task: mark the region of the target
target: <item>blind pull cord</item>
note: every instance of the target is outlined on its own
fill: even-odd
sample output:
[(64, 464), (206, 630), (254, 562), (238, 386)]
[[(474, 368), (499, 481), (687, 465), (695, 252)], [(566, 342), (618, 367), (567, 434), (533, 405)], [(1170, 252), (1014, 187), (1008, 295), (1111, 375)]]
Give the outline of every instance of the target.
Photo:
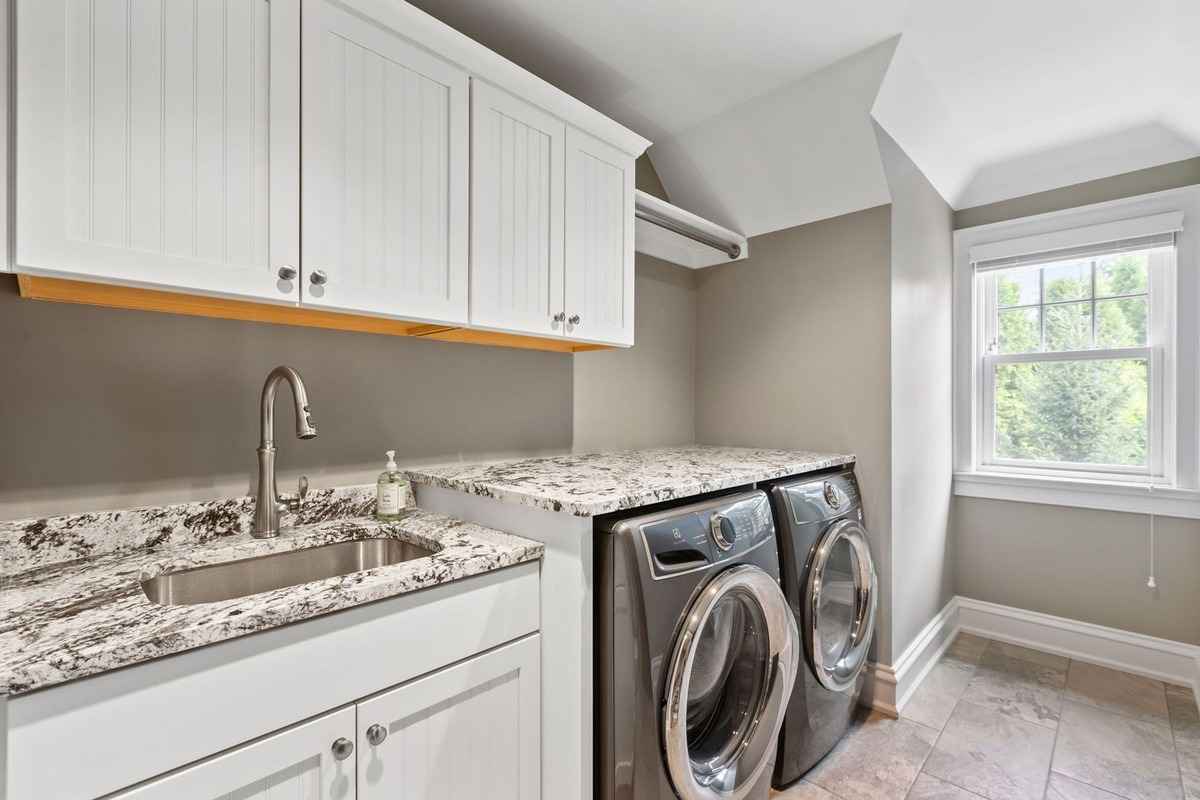
[[(1149, 575), (1146, 586), (1150, 589), (1157, 589), (1155, 574), (1155, 513), (1149, 513)], [(1149, 488), (1149, 492), (1152, 498), (1154, 490), (1153, 484)]]

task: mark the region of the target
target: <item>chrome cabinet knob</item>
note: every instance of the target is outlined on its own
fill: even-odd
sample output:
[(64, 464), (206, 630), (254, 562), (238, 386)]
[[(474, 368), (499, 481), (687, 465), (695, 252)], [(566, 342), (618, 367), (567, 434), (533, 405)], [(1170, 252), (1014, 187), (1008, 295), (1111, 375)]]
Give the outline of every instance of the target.
[(574, 314), (567, 319), (567, 322), (572, 325), (579, 325), (581, 321), (581, 316), (577, 314)]
[(325, 271), (316, 268), (310, 275), (310, 281), (313, 285), (322, 286), (328, 282), (328, 277)]
[(565, 312), (559, 312), (553, 315), (552, 321), (556, 323), (560, 323), (564, 321), (566, 317)]
[(366, 731), (366, 737), (369, 743), (373, 746), (377, 746), (383, 743), (386, 739), (388, 735), (388, 729), (382, 725), (378, 724), (371, 724)]
[(332, 743), (331, 751), (335, 759), (339, 761), (347, 760), (354, 751), (354, 744), (348, 738), (340, 737)]
[(278, 277), (282, 280), (289, 281), (295, 279), (297, 275), (297, 270), (293, 267), (289, 265), (283, 265), (278, 270)]

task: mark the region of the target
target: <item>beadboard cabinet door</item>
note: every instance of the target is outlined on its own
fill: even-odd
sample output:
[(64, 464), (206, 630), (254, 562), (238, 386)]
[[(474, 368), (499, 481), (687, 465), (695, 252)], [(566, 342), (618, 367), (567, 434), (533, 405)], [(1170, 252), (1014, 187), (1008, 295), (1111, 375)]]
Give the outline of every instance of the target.
[(541, 794), (540, 695), (540, 636), (535, 634), (358, 703), (358, 800), (440, 800), (444, 798), (487, 798), (491, 800), (538, 800)]
[(472, 83), (472, 227), (470, 321), (474, 326), (544, 336), (562, 335), (564, 327), (562, 270), (563, 262), (563, 212), (565, 123), (543, 111), (476, 78)]
[(566, 138), (566, 201), (564, 286), (567, 336), (587, 341), (628, 345), (634, 344), (634, 285), (635, 281), (634, 246), (634, 160), (615, 148), (585, 133), (569, 127)]
[[(113, 796), (112, 800), (355, 800), (355, 762), (353, 746), (355, 733), (355, 708), (349, 707), (301, 724)], [(351, 751), (341, 750), (342, 760), (335, 755), (335, 743), (340, 740), (343, 747), (350, 745)]]
[(291, 303), (299, 300), (298, 281), (279, 278), (280, 268), (299, 264), (299, 0), (224, 0), (220, 2), (160, 2), (156, 0), (17, 0), (16, 271)]
[(303, 0), (303, 303), (308, 306), (437, 322), (467, 322), (469, 149), (469, 75), (400, 35), (404, 20), (394, 3), (371, 0)]

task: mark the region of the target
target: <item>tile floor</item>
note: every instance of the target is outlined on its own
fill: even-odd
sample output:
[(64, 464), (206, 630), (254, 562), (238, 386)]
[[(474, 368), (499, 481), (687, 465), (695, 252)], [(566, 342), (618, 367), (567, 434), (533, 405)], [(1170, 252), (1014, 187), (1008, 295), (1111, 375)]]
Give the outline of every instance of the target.
[(1200, 800), (1200, 714), (1190, 689), (963, 633), (956, 639), (907, 704), (898, 720), (865, 710), (844, 740), (798, 784), (773, 796), (773, 800), (1127, 800)]

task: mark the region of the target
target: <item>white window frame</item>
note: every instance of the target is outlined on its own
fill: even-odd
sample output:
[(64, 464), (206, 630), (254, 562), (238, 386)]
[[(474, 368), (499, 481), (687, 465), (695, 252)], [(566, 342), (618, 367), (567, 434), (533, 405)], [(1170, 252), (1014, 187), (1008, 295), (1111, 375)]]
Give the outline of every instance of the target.
[[(954, 386), (955, 493), (962, 495), (1200, 518), (1200, 425), (1196, 422), (1200, 405), (1200, 274), (1200, 185), (958, 230), (954, 236)], [(1022, 255), (1164, 232), (1168, 226), (1178, 227), (1174, 257), (1160, 256), (1151, 260), (1150, 325), (1147, 347), (1055, 353), (997, 355), (988, 353), (986, 343), (992, 340), (992, 306), (982, 287), (992, 282), (977, 279), (975, 262)], [(1150, 362), (1151, 387), (1148, 411), (1151, 463), (1145, 467), (1044, 464), (996, 459), (988, 432), (994, 430), (991, 385), (987, 371), (1004, 362), (1099, 359), (1115, 357), (1146, 357)]]

